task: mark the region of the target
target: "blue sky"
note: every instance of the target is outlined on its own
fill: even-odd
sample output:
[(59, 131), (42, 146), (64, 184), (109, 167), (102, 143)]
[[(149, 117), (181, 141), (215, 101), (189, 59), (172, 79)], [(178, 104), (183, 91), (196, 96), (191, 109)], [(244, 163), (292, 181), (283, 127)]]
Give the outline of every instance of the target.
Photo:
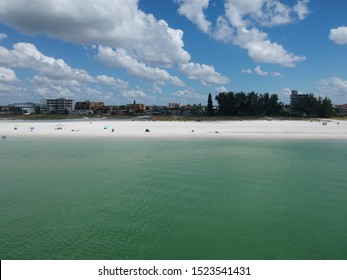
[(0, 104), (31, 101), (39, 103), (40, 99), (63, 97), (80, 101), (84, 100), (103, 101), (107, 104), (126, 104), (135, 100), (139, 103), (165, 105), (171, 102), (180, 102), (184, 104), (206, 104), (208, 93), (215, 95), (222, 91), (254, 91), (260, 93), (277, 93), (284, 103), (288, 103), (290, 89), (331, 98), (334, 104), (347, 103), (347, 1), (335, 0), (174, 0), (69, 0), (62, 1), (50, 0), (0, 0)]

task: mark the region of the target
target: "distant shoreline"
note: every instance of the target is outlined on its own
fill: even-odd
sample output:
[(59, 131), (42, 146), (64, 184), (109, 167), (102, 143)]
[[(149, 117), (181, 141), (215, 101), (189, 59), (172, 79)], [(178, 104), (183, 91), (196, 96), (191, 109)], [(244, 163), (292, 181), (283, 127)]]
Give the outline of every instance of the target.
[(101, 120), (105, 119), (112, 120), (140, 120), (138, 119), (153, 121), (231, 121), (254, 120), (289, 120), (296, 121), (300, 120), (307, 121), (318, 121), (323, 119), (332, 120), (347, 120), (347, 116), (343, 117), (336, 116), (329, 118), (302, 117), (284, 116), (221, 116), (217, 115), (213, 116), (185, 116), (173, 115), (168, 116), (162, 115), (156, 116), (152, 115), (136, 116), (121, 116), (99, 115), (74, 116), (70, 115), (54, 114), (35, 114), (29, 115), (7, 114), (0, 114), (0, 121), (5, 120), (11, 121), (13, 120), (17, 120), (46, 121), (73, 120), (77, 121), (86, 119), (97, 120)]
[(347, 120), (328, 119), (324, 120), (317, 119), (313, 120), (282, 120), (269, 118), (265, 119), (249, 120), (244, 119), (224, 120), (191, 120), (177, 121), (129, 119), (115, 119), (101, 118), (99, 119), (85, 119), (73, 120), (69, 119), (59, 120), (0, 120), (0, 136), (6, 136), (6, 140), (25, 138), (38, 139), (42, 138), (59, 139), (69, 138), (122, 139), (199, 139), (203, 138), (214, 139), (226, 138), (249, 139), (316, 139), (327, 140), (331, 139), (342, 140), (347, 140)]

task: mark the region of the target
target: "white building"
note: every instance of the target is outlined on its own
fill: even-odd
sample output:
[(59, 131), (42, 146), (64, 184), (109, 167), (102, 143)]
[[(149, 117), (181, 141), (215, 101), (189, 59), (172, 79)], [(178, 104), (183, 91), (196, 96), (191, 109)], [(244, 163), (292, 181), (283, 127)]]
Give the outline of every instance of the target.
[(70, 99), (60, 98), (56, 98), (58, 99), (42, 99), (41, 102), (40, 109), (42, 113), (51, 113), (64, 114), (68, 114), (71, 112), (75, 109), (75, 101)]

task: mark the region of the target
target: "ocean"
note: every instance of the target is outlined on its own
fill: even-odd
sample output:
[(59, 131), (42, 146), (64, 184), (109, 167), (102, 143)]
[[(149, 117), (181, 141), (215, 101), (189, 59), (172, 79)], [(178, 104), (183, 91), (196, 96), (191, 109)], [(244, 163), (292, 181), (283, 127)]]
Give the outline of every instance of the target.
[(158, 139), (134, 140), (87, 139), (53, 140), (6, 139), (0, 142), (0, 259), (15, 259), (106, 260), (157, 259), (161, 260), (220, 259), (273, 260), (347, 259), (347, 141), (200, 139), (162, 140)]

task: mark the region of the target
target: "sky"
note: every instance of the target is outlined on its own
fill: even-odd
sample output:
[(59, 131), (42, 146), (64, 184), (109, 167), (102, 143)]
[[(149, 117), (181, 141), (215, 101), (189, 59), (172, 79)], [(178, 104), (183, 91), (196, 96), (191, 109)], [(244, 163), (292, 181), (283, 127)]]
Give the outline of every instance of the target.
[(121, 105), (135, 102), (150, 105), (165, 105), (169, 103), (198, 104), (207, 105), (208, 92), (214, 96), (221, 92), (250, 92), (278, 94), (281, 101), (288, 105), (290, 89), (330, 98), (334, 104), (347, 104), (347, 1), (333, 0), (137, 0), (0, 0), (0, 105), (24, 102), (38, 102), (42, 99), (53, 98), (68, 98), (77, 101), (102, 101), (109, 105)]

